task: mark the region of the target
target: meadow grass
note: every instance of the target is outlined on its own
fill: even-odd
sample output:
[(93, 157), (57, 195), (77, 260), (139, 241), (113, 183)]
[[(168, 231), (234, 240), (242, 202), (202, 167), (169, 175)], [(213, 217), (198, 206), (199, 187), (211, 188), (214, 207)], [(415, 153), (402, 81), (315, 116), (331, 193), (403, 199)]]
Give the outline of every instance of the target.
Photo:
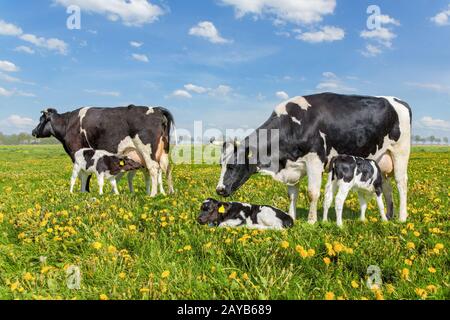
[[(382, 224), (374, 200), (370, 203), (366, 222), (358, 222), (359, 208), (357, 198), (353, 193), (347, 200), (344, 215), (344, 228), (339, 230), (334, 221), (334, 209), (331, 213), (331, 222), (308, 225), (306, 221), (308, 202), (306, 195), (306, 181), (302, 181), (298, 204), (298, 219), (293, 229), (281, 232), (241, 229), (218, 229), (197, 225), (196, 220), (202, 200), (214, 196), (220, 169), (217, 165), (177, 165), (174, 171), (176, 195), (151, 198), (145, 195), (142, 173), (136, 177), (137, 194), (130, 195), (124, 178), (120, 185), (121, 195), (98, 195), (95, 183), (90, 194), (69, 194), (69, 179), (73, 165), (60, 146), (0, 147), (0, 299), (334, 299), (450, 299), (449, 212), (449, 169), (450, 148), (414, 148), (409, 169), (409, 220), (404, 224), (394, 221)], [(270, 178), (257, 175), (229, 200), (272, 205), (286, 210), (288, 206), (286, 187)], [(380, 267), (383, 284), (378, 288), (367, 288), (367, 268), (372, 265)], [(67, 285), (67, 271), (71, 265), (81, 269), (81, 289), (69, 289)]]

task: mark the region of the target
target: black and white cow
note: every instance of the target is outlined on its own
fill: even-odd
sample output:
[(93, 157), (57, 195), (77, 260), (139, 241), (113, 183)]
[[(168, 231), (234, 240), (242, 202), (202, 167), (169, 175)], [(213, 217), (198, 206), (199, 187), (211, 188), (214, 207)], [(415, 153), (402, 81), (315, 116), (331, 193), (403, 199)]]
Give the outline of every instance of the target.
[(294, 221), (288, 214), (276, 208), (270, 206), (252, 205), (246, 203), (230, 202), (220, 202), (214, 199), (208, 199), (202, 203), (201, 212), (198, 218), (198, 222), (201, 224), (211, 224), (220, 227), (238, 227), (245, 226), (249, 228), (258, 229), (262, 230), (267, 229), (279, 230), (292, 227)]
[(82, 180), (82, 192), (85, 187), (88, 176), (94, 174), (96, 175), (99, 188), (99, 194), (102, 195), (103, 193), (104, 180), (107, 179), (110, 183), (113, 189), (113, 193), (119, 194), (116, 179), (119, 174), (137, 170), (143, 168), (143, 165), (127, 157), (120, 157), (106, 151), (87, 148), (83, 148), (76, 152), (72, 175), (70, 185), (70, 192), (73, 193), (74, 186), (78, 177)]
[[(296, 218), (296, 203), (298, 195), (300, 178), (308, 176), (308, 194), (310, 201), (310, 207), (308, 221), (314, 224), (317, 220), (317, 206), (320, 194), (323, 173), (334, 156), (346, 154), (376, 160), (385, 175), (393, 173), (398, 187), (400, 198), (399, 221), (407, 221), (407, 169), (409, 160), (412, 114), (408, 104), (394, 97), (376, 97), (323, 93), (307, 96), (298, 96), (278, 105), (268, 120), (251, 135), (246, 138), (240, 146), (229, 143), (225, 144), (221, 155), (222, 169), (217, 189), (217, 194), (228, 197), (238, 189), (254, 174), (258, 172), (268, 174), (275, 179), (288, 185), (288, 192), (291, 202), (289, 213), (292, 218)], [(274, 130), (278, 130), (279, 138), (279, 154), (270, 161), (262, 163), (259, 155), (251, 149), (250, 143), (261, 130)], [(388, 179), (384, 179), (383, 190), (388, 207), (388, 217), (393, 215), (392, 189)], [(271, 139), (258, 139), (258, 149), (264, 148), (271, 149)], [(244, 163), (237, 161), (244, 158)]]
[[(170, 135), (171, 128), (174, 124), (174, 119), (172, 115), (167, 109), (160, 107), (142, 107), (131, 105), (127, 107), (107, 108), (91, 108), (87, 107), (70, 112), (60, 114), (54, 109), (48, 109), (42, 112), (39, 125), (33, 130), (33, 136), (40, 138), (55, 137), (62, 143), (65, 150), (74, 163), (76, 151), (85, 148), (91, 148), (95, 150), (103, 150), (121, 156), (126, 156), (144, 165), (146, 172), (147, 193), (155, 197), (157, 193), (158, 170), (162, 170), (167, 176), (169, 192), (173, 194), (172, 172), (169, 161)], [(150, 176), (151, 178), (151, 192), (150, 189)], [(89, 188), (89, 178), (87, 182)]]
[(347, 155), (341, 155), (333, 158), (330, 163), (328, 181), (325, 190), (323, 221), (327, 221), (328, 217), (328, 212), (336, 193), (335, 204), (337, 226), (342, 226), (342, 215), (344, 204), (349, 192), (354, 189), (357, 190), (361, 209), (361, 214), (360, 219), (364, 222), (367, 205), (367, 199), (376, 194), (377, 204), (380, 212), (381, 218), (384, 222), (388, 220), (385, 214), (384, 205), (382, 198), (383, 188), (383, 174), (376, 161)]

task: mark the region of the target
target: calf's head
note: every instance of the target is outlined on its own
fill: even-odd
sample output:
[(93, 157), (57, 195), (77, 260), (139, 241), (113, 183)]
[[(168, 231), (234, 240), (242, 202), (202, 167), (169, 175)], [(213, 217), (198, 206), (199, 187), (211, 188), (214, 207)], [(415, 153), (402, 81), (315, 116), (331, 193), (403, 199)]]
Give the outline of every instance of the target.
[(218, 201), (213, 199), (208, 199), (204, 201), (201, 207), (201, 212), (198, 218), (198, 223), (203, 225), (208, 224), (214, 225), (216, 226), (227, 219), (227, 213), (230, 207), (230, 204)]
[(37, 138), (47, 138), (55, 134), (52, 125), (52, 120), (53, 116), (58, 114), (57, 110), (53, 109), (47, 109), (43, 111), (42, 110), (42, 115), (41, 115), (39, 124), (36, 127), (32, 132), (32, 135)]

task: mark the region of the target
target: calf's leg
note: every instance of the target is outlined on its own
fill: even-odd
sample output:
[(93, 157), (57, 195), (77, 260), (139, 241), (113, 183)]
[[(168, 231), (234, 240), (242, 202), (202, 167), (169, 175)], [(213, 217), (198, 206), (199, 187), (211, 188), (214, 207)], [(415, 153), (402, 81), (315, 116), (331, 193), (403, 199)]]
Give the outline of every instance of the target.
[(349, 184), (344, 183), (340, 183), (339, 185), (339, 189), (336, 196), (335, 203), (336, 217), (337, 225), (341, 228), (343, 224), (342, 219), (342, 215), (345, 201), (351, 188)]
[(310, 202), (310, 207), (308, 219), (308, 223), (313, 224), (317, 223), (317, 209), (318, 201), (320, 196), (320, 192), (322, 181), (322, 176), (324, 169), (324, 165), (316, 154), (306, 160), (306, 164), (308, 179), (308, 194)]
[(358, 195), (360, 206), (361, 213), (360, 218), (361, 221), (365, 221), (366, 220), (365, 215), (367, 207), (367, 202), (365, 194), (359, 190)]
[(288, 186), (288, 193), (290, 201), (290, 205), (288, 214), (295, 222), (296, 216), (296, 208), (297, 200), (299, 192), (299, 184), (298, 184), (294, 186)]
[(332, 173), (330, 173), (326, 187), (325, 193), (324, 204), (323, 218), (323, 222), (327, 222), (328, 220), (328, 212), (333, 200), (336, 190), (336, 184), (332, 179)]

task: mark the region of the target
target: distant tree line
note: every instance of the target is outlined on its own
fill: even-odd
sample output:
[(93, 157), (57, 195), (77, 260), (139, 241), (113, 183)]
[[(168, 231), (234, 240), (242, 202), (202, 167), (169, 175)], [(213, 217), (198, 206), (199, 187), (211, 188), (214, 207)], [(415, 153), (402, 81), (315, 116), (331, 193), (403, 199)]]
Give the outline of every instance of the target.
[(427, 137), (422, 137), (419, 135), (414, 135), (412, 138), (413, 143), (416, 144), (422, 144), (441, 145), (448, 145), (449, 141), (448, 137), (438, 138), (440, 137), (435, 137), (434, 135)]
[(4, 134), (0, 132), (0, 145), (33, 145), (38, 144), (42, 145), (57, 144), (59, 143), (57, 139), (53, 138), (42, 139), (38, 139), (32, 136), (31, 134), (27, 133), (23, 133), (8, 135)]

